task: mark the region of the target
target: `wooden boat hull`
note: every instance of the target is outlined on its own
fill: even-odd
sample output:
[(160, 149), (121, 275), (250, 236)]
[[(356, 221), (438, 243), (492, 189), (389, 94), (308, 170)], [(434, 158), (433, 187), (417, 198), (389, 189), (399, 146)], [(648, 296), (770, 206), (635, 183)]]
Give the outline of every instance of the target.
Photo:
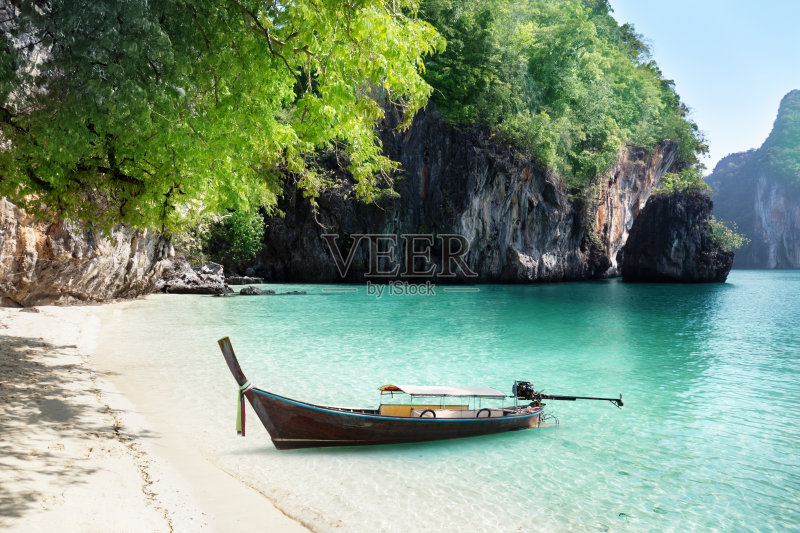
[(369, 445), (403, 443), (459, 438), (539, 427), (542, 408), (521, 415), (512, 415), (494, 418), (462, 418), (452, 419), (393, 417), (365, 412), (351, 412), (334, 408), (309, 404), (280, 396), (258, 389), (251, 389), (245, 396), (269, 433), (276, 448), (285, 449), (316, 447)]
[[(499, 411), (504, 415), (485, 418), (475, 418), (436, 418), (406, 417), (381, 415), (379, 410), (356, 410), (314, 405), (283, 397), (251, 386), (238, 363), (229, 339), (226, 337), (218, 341), (227, 364), (240, 388), (240, 394), (246, 398), (269, 433), (277, 449), (405, 443), (476, 436), (538, 427), (543, 407), (509, 408)], [(242, 410), (241, 429), (244, 435), (244, 414)]]

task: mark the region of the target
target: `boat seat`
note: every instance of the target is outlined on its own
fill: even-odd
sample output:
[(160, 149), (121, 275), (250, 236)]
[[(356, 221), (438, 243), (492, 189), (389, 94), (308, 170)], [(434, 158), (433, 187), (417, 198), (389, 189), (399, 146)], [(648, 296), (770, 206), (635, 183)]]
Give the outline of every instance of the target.
[(458, 411), (465, 410), (469, 407), (466, 405), (425, 405), (415, 404), (413, 410), (410, 404), (382, 404), (379, 411), (380, 415), (400, 417), (410, 417), (414, 416), (418, 417), (422, 412), (428, 409), (436, 411), (438, 417), (452, 418), (454, 416), (440, 416), (441, 410)]
[(411, 417), (411, 405), (383, 404), (380, 407), (379, 414), (384, 416), (405, 417)]

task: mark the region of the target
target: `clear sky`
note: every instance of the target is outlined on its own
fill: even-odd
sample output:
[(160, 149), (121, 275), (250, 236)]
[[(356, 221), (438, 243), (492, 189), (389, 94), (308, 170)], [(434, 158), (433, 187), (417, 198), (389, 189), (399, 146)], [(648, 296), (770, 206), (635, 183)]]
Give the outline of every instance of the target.
[(671, 0), (667, 2), (650, 0), (610, 0), (616, 21), (632, 23), (638, 33), (643, 34), (665, 76), (675, 81), (677, 90), (683, 100), (692, 110), (692, 117), (705, 134), (710, 147), (710, 155), (704, 162), (711, 171), (719, 159), (730, 153), (759, 147), (770, 132), (781, 98), (792, 89), (800, 89), (800, 0)]

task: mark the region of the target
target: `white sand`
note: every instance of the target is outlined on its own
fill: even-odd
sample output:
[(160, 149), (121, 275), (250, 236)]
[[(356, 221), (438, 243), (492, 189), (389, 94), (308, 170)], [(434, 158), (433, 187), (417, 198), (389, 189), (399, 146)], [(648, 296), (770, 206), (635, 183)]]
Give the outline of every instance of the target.
[[(93, 351), (102, 312), (102, 307), (40, 307), (37, 313), (0, 307), (0, 530), (21, 531), (227, 531), (244, 526), (262, 531), (304, 531), (303, 527), (276, 510), (266, 498), (213, 465), (171, 433), (143, 418), (113, 384), (99, 375), (85, 356)], [(112, 373), (112, 379), (121, 390), (127, 389), (126, 375)]]

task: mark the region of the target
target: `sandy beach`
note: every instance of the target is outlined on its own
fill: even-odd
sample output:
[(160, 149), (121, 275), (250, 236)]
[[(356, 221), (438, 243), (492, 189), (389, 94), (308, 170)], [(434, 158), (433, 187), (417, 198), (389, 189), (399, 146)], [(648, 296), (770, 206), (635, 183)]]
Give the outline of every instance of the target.
[(126, 374), (107, 368), (99, 368), (95, 361), (102, 355), (94, 352), (101, 321), (110, 306), (121, 304), (102, 306), (70, 307), (45, 307), (22, 309), (0, 308), (0, 529), (11, 531), (222, 531), (242, 527), (273, 531), (303, 531), (307, 529), (278, 511), (264, 496), (215, 466), (180, 438), (165, 430), (163, 421), (147, 419), (121, 391), (126, 389)]

